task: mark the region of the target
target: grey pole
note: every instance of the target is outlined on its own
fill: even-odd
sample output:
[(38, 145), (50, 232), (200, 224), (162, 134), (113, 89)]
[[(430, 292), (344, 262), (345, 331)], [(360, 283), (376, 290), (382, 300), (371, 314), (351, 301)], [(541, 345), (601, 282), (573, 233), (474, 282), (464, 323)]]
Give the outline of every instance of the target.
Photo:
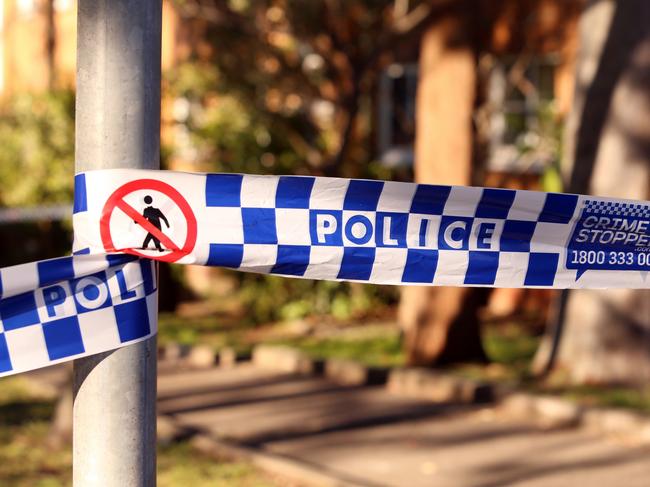
[[(76, 135), (75, 171), (105, 168), (159, 168), (160, 136), (160, 65), (162, 0), (78, 0)], [(154, 486), (156, 482), (156, 337), (134, 345), (75, 361), (73, 377), (74, 402), (73, 415), (73, 482), (75, 487), (121, 487)]]

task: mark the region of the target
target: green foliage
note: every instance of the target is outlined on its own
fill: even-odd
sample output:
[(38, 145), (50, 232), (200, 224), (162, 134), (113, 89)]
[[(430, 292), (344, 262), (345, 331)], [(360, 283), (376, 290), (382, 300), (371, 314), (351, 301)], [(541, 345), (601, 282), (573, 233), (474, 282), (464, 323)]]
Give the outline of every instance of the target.
[(402, 347), (400, 335), (396, 330), (390, 330), (385, 332), (376, 334), (369, 334), (365, 336), (348, 336), (344, 334), (330, 338), (306, 337), (282, 341), (277, 343), (295, 347), (318, 359), (337, 358), (355, 360), (368, 366), (383, 367), (403, 366), (406, 362)]
[(317, 281), (250, 274), (241, 274), (241, 283), (239, 296), (247, 312), (247, 317), (256, 323), (261, 323), (302, 318), (309, 315), (332, 315), (336, 318), (342, 320), (361, 317), (381, 310), (398, 301), (398, 288), (389, 286), (362, 285), (351, 283), (342, 283), (326, 281)]
[(562, 159), (563, 145), (563, 138), (564, 124), (561, 122), (556, 110), (553, 102), (543, 104), (538, 114), (539, 132), (541, 140), (540, 144), (547, 152), (548, 163), (542, 175), (541, 183), (543, 191), (556, 192), (562, 192), (564, 188), (562, 178), (560, 164)]
[(48, 422), (39, 417), (32, 420), (28, 420), (31, 409), (25, 408), (23, 414), (26, 419), (18, 425), (0, 426), (0, 484), (18, 487), (61, 487), (71, 484), (71, 469), (72, 453), (70, 449), (53, 452), (43, 446), (48, 432), (49, 426)]
[(560, 192), (564, 189), (560, 169), (560, 162), (562, 157), (563, 143), (563, 134), (564, 126), (557, 112), (555, 105), (552, 101), (544, 101), (538, 106), (535, 113), (534, 122), (531, 126), (527, 126), (526, 118), (522, 114), (510, 115), (515, 118), (509, 120), (510, 129), (519, 134), (516, 140), (515, 145), (522, 160), (529, 162), (541, 162), (543, 166), (541, 178), (542, 190), (552, 192)]
[(198, 342), (219, 346), (226, 345), (222, 338), (223, 334), (221, 332), (219, 338), (214, 344), (213, 335), (224, 328), (222, 322), (215, 316), (196, 318), (189, 320), (168, 312), (163, 312), (159, 314), (158, 336), (161, 344), (172, 342), (178, 343), (184, 345), (192, 345)]
[(520, 367), (525, 369), (532, 359), (539, 345), (539, 337), (530, 333), (529, 327), (516, 323), (508, 323), (498, 326), (494, 325), (486, 327), (483, 334), (483, 344), (489, 357), (491, 362), (502, 364), (515, 367)]
[(182, 125), (189, 135), (190, 148), (176, 147), (171, 150), (183, 160), (183, 156), (202, 162), (205, 170), (212, 171), (285, 174), (299, 171), (299, 167), (303, 162), (288, 141), (286, 133), (279, 126), (270, 124), (264, 114), (246, 104), (238, 97), (223, 90), (221, 79), (213, 67), (198, 63), (184, 64), (168, 75), (168, 89), (176, 104), (182, 108), (176, 114), (178, 125)]
[[(70, 90), (46, 94), (20, 94), (7, 99), (0, 105), (0, 195), (0, 207), (20, 207), (72, 202), (73, 189), (74, 157), (74, 95)], [(36, 223), (16, 223), (0, 227), (0, 267), (32, 260), (54, 257), (69, 251), (71, 240), (69, 222), (40, 222)], [(16, 246), (14, 241), (20, 241), (24, 245)]]
[(217, 461), (199, 454), (186, 443), (182, 443), (163, 448), (159, 451), (158, 464), (158, 475), (157, 484), (161, 487), (191, 486), (196, 487), (221, 485), (236, 487), (271, 487), (280, 485), (268, 476), (254, 469), (250, 464), (242, 462), (229, 462), (221, 460)]
[(70, 90), (48, 94), (23, 94), (13, 97), (0, 107), (0, 185), (0, 206), (28, 206), (38, 204), (47, 204), (71, 201), (73, 189), (74, 157), (74, 95)]
[[(345, 2), (282, 0), (203, 2), (196, 0), (175, 0), (176, 7), (185, 20), (186, 28), (198, 32), (203, 42), (193, 53), (193, 61), (208, 71), (207, 75), (171, 74), (182, 86), (172, 82), (170, 89), (180, 94), (194, 82), (202, 97), (207, 91), (236, 99), (236, 104), (216, 100), (217, 109), (225, 112), (226, 121), (222, 119), (213, 126), (217, 128), (248, 118), (250, 128), (261, 127), (272, 137), (262, 136), (265, 158), (257, 168), (265, 172), (329, 173), (349, 177), (368, 177), (368, 164), (374, 156), (371, 120), (375, 115), (372, 109), (380, 73), (400, 54), (399, 44), (412, 43), (434, 9), (424, 0), (412, 0), (409, 4), (410, 10), (419, 12), (413, 22), (404, 22), (404, 18), (395, 16), (394, 0), (349, 0)], [(236, 151), (226, 151), (233, 161), (242, 165), (234, 170), (250, 167), (247, 155), (235, 159)], [(255, 140), (248, 144), (242, 139), (242, 145), (255, 152), (260, 144), (259, 131), (251, 130)], [(205, 135), (219, 145), (220, 133), (208, 130)]]
[(542, 175), (541, 186), (544, 191), (551, 192), (562, 192), (564, 188), (561, 174), (559, 168), (557, 164), (553, 164), (546, 168)]

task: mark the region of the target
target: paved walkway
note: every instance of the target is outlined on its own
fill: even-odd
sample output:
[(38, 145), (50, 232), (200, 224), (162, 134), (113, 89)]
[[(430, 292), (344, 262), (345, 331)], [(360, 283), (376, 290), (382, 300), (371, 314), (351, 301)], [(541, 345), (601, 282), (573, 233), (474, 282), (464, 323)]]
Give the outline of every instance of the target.
[(284, 462), (312, 474), (312, 483), (326, 485), (390, 486), (409, 487), (431, 486), (478, 487), (515, 486), (648, 486), (650, 477), (650, 450), (628, 446), (575, 429), (544, 432), (529, 424), (512, 421), (490, 407), (442, 405), (392, 396), (381, 387), (345, 387), (317, 378), (267, 371), (246, 363), (231, 369), (214, 369), (186, 372), (161, 368), (159, 383), (159, 412), (206, 437), (245, 447), (250, 452), (273, 459), (269, 466)]

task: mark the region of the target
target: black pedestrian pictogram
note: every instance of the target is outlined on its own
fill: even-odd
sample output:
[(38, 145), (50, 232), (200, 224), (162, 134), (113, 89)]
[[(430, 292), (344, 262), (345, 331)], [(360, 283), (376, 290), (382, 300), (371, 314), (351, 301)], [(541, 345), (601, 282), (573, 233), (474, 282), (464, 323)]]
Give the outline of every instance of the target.
[[(160, 209), (148, 205), (144, 210), (142, 216), (150, 223), (160, 231), (162, 227), (161, 220), (165, 223), (166, 227), (169, 228), (169, 222)], [(143, 251), (148, 249), (149, 242), (153, 241), (156, 249), (160, 252), (164, 251), (159, 239), (150, 232), (146, 236), (142, 246)], [(150, 205), (153, 201), (152, 197), (147, 194), (144, 198), (144, 204)], [(139, 222), (135, 221), (136, 225)]]

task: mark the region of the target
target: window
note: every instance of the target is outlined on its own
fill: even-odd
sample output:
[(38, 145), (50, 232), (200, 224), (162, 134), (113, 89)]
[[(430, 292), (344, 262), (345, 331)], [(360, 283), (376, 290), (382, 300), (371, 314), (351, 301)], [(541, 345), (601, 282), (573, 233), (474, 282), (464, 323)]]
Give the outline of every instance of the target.
[[(488, 170), (512, 173), (532, 172), (541, 173), (551, 165), (559, 161), (561, 126), (557, 119), (554, 102), (555, 67), (559, 61), (553, 56), (523, 57), (497, 60), (491, 59), (487, 82), (487, 102), (475, 116), (483, 139), (488, 145)], [(410, 167), (414, 161), (413, 144), (415, 137), (415, 106), (418, 75), (417, 64), (393, 64), (382, 73), (379, 84), (377, 144), (380, 161), (388, 168)]]
[(557, 122), (554, 109), (554, 85), (556, 60), (551, 57), (504, 60), (495, 61), (489, 74), (487, 111), (489, 118), (488, 138), (489, 142), (488, 168), (499, 172), (541, 172), (549, 165), (558, 160), (560, 128)]
[(385, 166), (393, 168), (411, 166), (413, 162), (413, 143), (415, 135), (415, 100), (417, 85), (417, 64), (392, 64), (382, 73), (379, 84), (378, 123), (378, 149), (380, 160)]

